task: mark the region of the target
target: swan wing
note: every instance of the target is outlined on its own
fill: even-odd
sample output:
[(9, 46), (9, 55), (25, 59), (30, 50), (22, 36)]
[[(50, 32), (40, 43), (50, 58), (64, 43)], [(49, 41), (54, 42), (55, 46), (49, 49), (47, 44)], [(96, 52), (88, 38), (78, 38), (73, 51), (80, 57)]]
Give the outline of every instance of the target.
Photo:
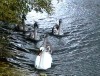
[(35, 62), (35, 66), (38, 70), (39, 68), (40, 58), (39, 54), (36, 58)]

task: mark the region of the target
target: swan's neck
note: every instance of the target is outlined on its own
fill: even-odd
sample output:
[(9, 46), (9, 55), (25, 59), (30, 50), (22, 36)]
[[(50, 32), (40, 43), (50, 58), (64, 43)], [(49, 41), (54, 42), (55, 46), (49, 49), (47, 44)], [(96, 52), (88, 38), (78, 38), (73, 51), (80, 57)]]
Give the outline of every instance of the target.
[(59, 26), (60, 28), (61, 24), (59, 21)]
[(62, 28), (61, 29), (62, 21), (63, 20), (59, 19), (59, 35), (63, 35), (64, 34)]
[(60, 36), (61, 30), (61, 23), (59, 23), (59, 27), (58, 32)]
[(24, 32), (25, 30), (25, 19), (22, 19), (22, 24)]
[(47, 43), (47, 38), (48, 37), (44, 38), (43, 43), (43, 45), (46, 49)]
[(34, 39), (37, 39), (38, 37), (38, 33), (37, 32), (38, 28), (34, 28)]

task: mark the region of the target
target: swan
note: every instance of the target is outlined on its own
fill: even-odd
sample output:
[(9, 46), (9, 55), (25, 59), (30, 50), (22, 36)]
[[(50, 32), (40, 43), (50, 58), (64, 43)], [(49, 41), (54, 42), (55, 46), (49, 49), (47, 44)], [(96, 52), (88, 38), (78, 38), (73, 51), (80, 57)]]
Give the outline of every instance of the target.
[(39, 34), (38, 33), (38, 29), (39, 27), (36, 21), (34, 24), (34, 28), (33, 26), (34, 30), (35, 31), (31, 31), (29, 37), (31, 39), (36, 40), (40, 40)]
[(25, 38), (29, 38), (31, 31), (32, 33), (31, 28), (29, 28), (27, 29), (29, 30), (24, 33), (25, 37)]
[(25, 24), (26, 16), (24, 13), (22, 16), (22, 20), (21, 24), (17, 24), (15, 25), (15, 29), (19, 31), (24, 31), (24, 32), (28, 30)]
[(55, 35), (63, 35), (64, 34), (62, 29), (61, 28), (62, 19), (59, 19), (59, 23), (58, 24), (54, 24), (56, 25), (52, 28), (52, 33)]
[[(40, 51), (39, 55), (37, 55), (35, 62), (35, 67), (38, 69), (46, 70), (50, 68), (51, 68), (52, 58), (50, 50), (51, 50), (49, 45), (42, 44), (45, 46), (41, 46), (40, 49), (41, 53)], [(45, 44), (45, 41), (44, 42)]]
[(38, 53), (40, 54), (36, 57), (35, 63), (35, 67), (38, 69), (40, 69), (47, 70), (45, 69), (51, 68), (52, 58), (50, 53), (43, 47), (40, 48), (41, 52), (42, 53)]
[(38, 30), (39, 26), (38, 26), (37, 22), (35, 22), (33, 28), (28, 28), (28, 31), (25, 32), (25, 37), (30, 40), (36, 41), (40, 40), (40, 35), (39, 37)]

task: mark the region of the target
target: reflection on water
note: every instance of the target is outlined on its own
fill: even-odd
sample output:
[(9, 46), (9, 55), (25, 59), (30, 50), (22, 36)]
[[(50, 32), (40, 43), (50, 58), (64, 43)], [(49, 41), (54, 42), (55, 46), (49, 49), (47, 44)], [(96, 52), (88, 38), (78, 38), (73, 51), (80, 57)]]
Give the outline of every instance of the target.
[(53, 53), (52, 55), (53, 59), (53, 63), (51, 68), (46, 71), (44, 71), (36, 70), (34, 67), (34, 62), (37, 54), (37, 50), (42, 43), (42, 41), (35, 43), (25, 39), (19, 32), (13, 32), (11, 36), (13, 37), (10, 39), (11, 43), (12, 49), (16, 54), (16, 56), (8, 59), (11, 63), (20, 67), (22, 67), (26, 69), (28, 69), (34, 72), (39, 73), (41, 72), (46, 73), (51, 76), (99, 76), (100, 74), (100, 59), (99, 61), (100, 51), (99, 53), (100, 45), (100, 13), (99, 15), (100, 9), (100, 0), (62, 0), (62, 2), (59, 2), (56, 6), (54, 5), (56, 7), (55, 9), (55, 13), (51, 16), (46, 18), (40, 19), (37, 20), (40, 26), (41, 31), (40, 34), (44, 34), (46, 32), (50, 32), (52, 27), (53, 27), (56, 22), (56, 20), (60, 18), (63, 20), (62, 27), (64, 32), (70, 32), (68, 36), (65, 36), (60, 38), (53, 36), (50, 35), (48, 38), (49, 41), (52, 46)]

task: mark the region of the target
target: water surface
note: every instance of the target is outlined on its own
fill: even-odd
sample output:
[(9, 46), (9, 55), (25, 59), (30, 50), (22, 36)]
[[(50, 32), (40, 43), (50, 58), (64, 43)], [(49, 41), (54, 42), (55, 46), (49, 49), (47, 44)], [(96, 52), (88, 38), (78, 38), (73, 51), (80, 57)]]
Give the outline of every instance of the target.
[[(16, 54), (16, 56), (8, 59), (11, 63), (19, 67), (21, 67), (27, 69), (28, 69), (34, 72), (34, 70), (35, 70), (36, 73), (42, 72), (46, 73), (50, 76), (99, 76), (100, 74), (100, 0), (62, 0), (62, 1), (58, 3), (54, 1), (53, 1), (55, 9), (54, 13), (50, 16), (49, 16), (46, 14), (44, 14), (43, 18), (37, 18), (36, 21), (38, 21), (40, 27), (40, 31), (43, 31), (39, 34), (44, 34), (44, 32), (50, 32), (51, 28), (54, 26), (57, 21), (57, 20), (61, 18), (63, 20), (62, 24), (62, 28), (65, 33), (68, 32), (70, 32), (68, 36), (63, 36), (65, 37), (60, 38), (53, 36), (48, 36), (48, 40), (52, 46), (53, 55), (52, 53), (53, 61), (53, 63), (51, 68), (46, 71), (42, 71), (38, 70), (34, 69), (34, 66), (35, 59), (37, 54), (36, 50), (41, 44), (41, 42), (35, 43), (31, 41), (26, 40), (20, 33), (21, 32), (13, 32), (11, 36), (13, 37), (10, 39), (12, 47), (12, 49)], [(32, 19), (34, 20), (34, 18), (30, 18), (26, 23), (33, 23), (33, 22), (29, 20)]]

